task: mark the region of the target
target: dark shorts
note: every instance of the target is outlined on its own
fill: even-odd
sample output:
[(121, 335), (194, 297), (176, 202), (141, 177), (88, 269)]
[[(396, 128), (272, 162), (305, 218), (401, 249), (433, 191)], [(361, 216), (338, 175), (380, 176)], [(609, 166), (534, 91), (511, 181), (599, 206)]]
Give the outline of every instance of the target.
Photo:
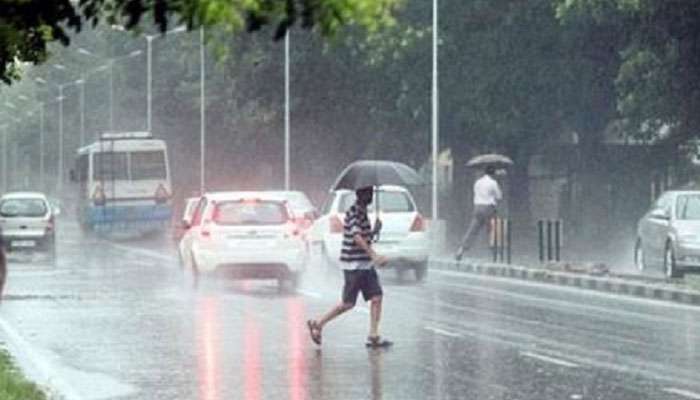
[(361, 292), (365, 301), (367, 301), (376, 296), (381, 296), (383, 293), (377, 272), (374, 268), (367, 270), (344, 270), (344, 277), (345, 281), (342, 294), (342, 301), (346, 304), (355, 304), (359, 292)]

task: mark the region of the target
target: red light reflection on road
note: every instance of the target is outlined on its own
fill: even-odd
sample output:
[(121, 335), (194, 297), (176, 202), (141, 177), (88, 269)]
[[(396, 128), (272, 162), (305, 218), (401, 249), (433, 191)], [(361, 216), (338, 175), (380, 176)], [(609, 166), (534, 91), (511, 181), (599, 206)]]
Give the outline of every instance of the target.
[(218, 357), (220, 350), (220, 340), (219, 303), (216, 298), (208, 297), (200, 301), (198, 313), (196, 332), (197, 344), (198, 349), (197, 354), (197, 361), (198, 369), (197, 374), (199, 382), (199, 400), (219, 400), (219, 395), (220, 367)]
[(244, 396), (245, 400), (257, 400), (261, 399), (261, 376), (262, 372), (261, 357), (261, 333), (256, 319), (247, 313), (244, 318), (244, 358), (243, 362), (244, 376)]
[(304, 350), (307, 343), (304, 329), (304, 302), (299, 298), (290, 298), (287, 303), (287, 334), (289, 339), (288, 362), (289, 400), (301, 400), (306, 398), (306, 384), (305, 380), (306, 374), (306, 368), (304, 356)]

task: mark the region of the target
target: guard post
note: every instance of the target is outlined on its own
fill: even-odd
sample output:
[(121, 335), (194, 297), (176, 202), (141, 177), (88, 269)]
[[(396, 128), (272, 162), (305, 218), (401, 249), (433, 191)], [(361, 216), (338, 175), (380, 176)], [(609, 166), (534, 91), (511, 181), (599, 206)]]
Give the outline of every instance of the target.
[(540, 220), (537, 222), (538, 236), (538, 249), (540, 262), (561, 261), (561, 250), (563, 242), (563, 222), (560, 218), (555, 220)]
[(511, 223), (509, 219), (501, 218), (496, 216), (490, 219), (490, 228), (489, 243), (492, 250), (493, 262), (505, 262), (509, 264), (511, 263)]

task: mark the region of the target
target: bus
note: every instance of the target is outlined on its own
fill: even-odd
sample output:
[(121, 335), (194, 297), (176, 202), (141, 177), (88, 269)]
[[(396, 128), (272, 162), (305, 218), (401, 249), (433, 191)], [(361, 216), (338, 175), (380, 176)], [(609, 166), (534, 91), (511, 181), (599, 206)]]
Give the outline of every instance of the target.
[(167, 147), (163, 140), (155, 139), (147, 132), (103, 133), (96, 142), (78, 149), (75, 166), (71, 173), (71, 181), (78, 183), (77, 216), (83, 231), (106, 232), (120, 231), (141, 234), (163, 231), (170, 226), (172, 211), (172, 189)]

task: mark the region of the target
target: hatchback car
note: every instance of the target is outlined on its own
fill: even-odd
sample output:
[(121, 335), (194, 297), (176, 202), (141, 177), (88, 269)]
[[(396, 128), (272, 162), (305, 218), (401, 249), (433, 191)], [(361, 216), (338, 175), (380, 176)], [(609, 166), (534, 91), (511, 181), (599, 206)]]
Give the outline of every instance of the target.
[(179, 251), (183, 266), (197, 275), (201, 273), (217, 273), (239, 279), (277, 279), (281, 289), (288, 286), (295, 289), (308, 261), (308, 251), (299, 229), (293, 220), (286, 202), (264, 192), (220, 192), (204, 194), (200, 199), (188, 228), (179, 244)]
[(56, 258), (55, 231), (55, 213), (47, 198), (44, 194), (32, 192), (17, 192), (3, 195), (0, 199), (0, 226), (5, 250), (9, 252), (42, 252), (48, 255), (53, 262)]
[[(398, 275), (402, 275), (405, 270), (413, 270), (417, 280), (422, 280), (426, 277), (430, 245), (429, 237), (427, 233), (425, 220), (419, 212), (409, 191), (401, 186), (380, 186), (378, 198), (379, 210), (379, 218), (382, 222), (382, 228), (377, 242), (373, 244), (376, 252), (389, 258), (388, 267), (396, 270)], [(315, 222), (312, 231), (312, 241), (315, 248), (320, 248), (321, 254), (328, 266), (339, 266), (343, 229), (343, 224), (345, 213), (355, 201), (355, 192), (347, 190), (339, 190), (331, 192), (321, 212), (322, 214)], [(369, 219), (373, 224), (377, 216), (376, 208), (377, 198), (368, 209)]]
[(661, 265), (665, 275), (669, 278), (683, 277), (686, 272), (700, 271), (700, 191), (668, 191), (663, 193), (650, 209), (640, 220), (638, 224), (635, 251), (635, 264), (640, 271), (655, 265)]

